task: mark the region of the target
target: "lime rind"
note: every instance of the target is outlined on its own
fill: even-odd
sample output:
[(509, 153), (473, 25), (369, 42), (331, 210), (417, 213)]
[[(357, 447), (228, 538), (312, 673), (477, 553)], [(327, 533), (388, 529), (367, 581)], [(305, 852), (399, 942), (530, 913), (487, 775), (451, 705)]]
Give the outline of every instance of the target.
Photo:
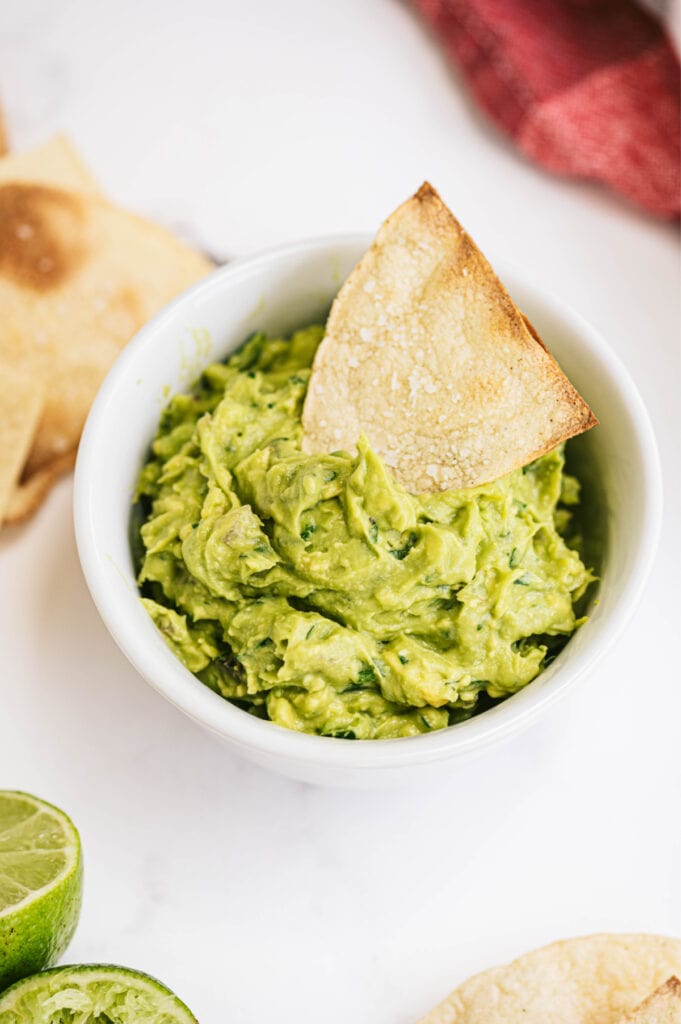
[(82, 858), (78, 833), (70, 819), (59, 809), (26, 793), (0, 790), (0, 990), (17, 980), (54, 964), (64, 952), (76, 928), (82, 897)]
[[(21, 909), (22, 905), (38, 898), (42, 892), (50, 889), (56, 881), (70, 873), (76, 865), (80, 857), (80, 842), (78, 832), (69, 817), (55, 806), (20, 791), (1, 791), (0, 796), (0, 915)], [(44, 877), (36, 879), (37, 886), (29, 887), (19, 879), (12, 876), (11, 867), (14, 862), (20, 869), (29, 859), (34, 858), (38, 864), (46, 866), (51, 856), (56, 865), (52, 873), (44, 872)], [(6, 903), (3, 899), (3, 878), (27, 889), (25, 896), (16, 902)]]
[(140, 971), (114, 965), (93, 964), (59, 967), (22, 979), (0, 995), (0, 1024), (76, 1024), (97, 1024), (101, 1019), (113, 1024), (198, 1024), (197, 1020), (185, 1004), (160, 981)]

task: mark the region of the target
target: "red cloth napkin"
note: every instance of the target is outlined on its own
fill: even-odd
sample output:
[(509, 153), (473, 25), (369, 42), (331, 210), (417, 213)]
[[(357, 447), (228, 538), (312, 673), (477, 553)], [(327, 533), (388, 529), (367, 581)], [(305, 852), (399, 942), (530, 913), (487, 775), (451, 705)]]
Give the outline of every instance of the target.
[(513, 138), (524, 153), (550, 171), (575, 177), (598, 179), (654, 214), (668, 218), (679, 217), (681, 203), (680, 130), (680, 64), (659, 22), (629, 0), (411, 0), (435, 30), (450, 58), (461, 70), (475, 96), (494, 121)]

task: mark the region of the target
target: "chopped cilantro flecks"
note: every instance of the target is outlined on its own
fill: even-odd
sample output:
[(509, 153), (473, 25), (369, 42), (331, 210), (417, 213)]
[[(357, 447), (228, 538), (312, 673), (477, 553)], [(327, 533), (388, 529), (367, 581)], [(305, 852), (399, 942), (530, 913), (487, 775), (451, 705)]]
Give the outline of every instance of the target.
[(415, 545), (417, 541), (417, 538), (415, 534), (410, 534), (404, 546), (398, 549), (391, 549), (390, 552), (395, 559), (399, 560), (403, 560), (409, 553)]

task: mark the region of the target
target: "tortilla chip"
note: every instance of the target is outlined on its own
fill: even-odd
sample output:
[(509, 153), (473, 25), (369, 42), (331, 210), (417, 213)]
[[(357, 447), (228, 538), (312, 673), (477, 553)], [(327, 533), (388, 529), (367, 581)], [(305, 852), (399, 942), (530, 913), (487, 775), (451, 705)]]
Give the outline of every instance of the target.
[(325, 337), (316, 354), (303, 414), (305, 451), (353, 450), (362, 432), (405, 487), (414, 493), (475, 486), (498, 478), (549, 451), (568, 438), (596, 424), (596, 418), (518, 310), (486, 260), (428, 183), (384, 222), (372, 246), (348, 278), (332, 306)]
[(74, 191), (93, 196), (100, 196), (101, 192), (96, 182), (69, 141), (65, 137), (57, 135), (42, 144), (20, 152), (14, 152), (0, 159), (0, 184), (11, 182), (42, 184)]
[(26, 520), (36, 511), (60, 476), (72, 468), (75, 463), (77, 450), (75, 449), (54, 459), (31, 475), (20, 481), (12, 492), (6, 506), (2, 526), (16, 525)]
[(21, 367), (47, 388), (44, 413), (25, 471), (29, 476), (76, 447), (89, 407), (105, 374), (124, 345), (141, 326), (174, 296), (210, 271), (213, 264), (162, 229), (98, 199), (39, 184), (10, 182), (0, 186), (0, 337), (0, 358)]
[(43, 406), (43, 389), (34, 378), (19, 371), (4, 363), (0, 363), (0, 523), (2, 523), (13, 489), (20, 476), (38, 426)]
[(619, 1019), (618, 1024), (681, 1024), (681, 982), (678, 977), (672, 976), (661, 986), (646, 999), (632, 1012)]
[(422, 1019), (419, 1024), (522, 1024), (617, 1024), (623, 1014), (631, 1011), (653, 990), (681, 969), (681, 942), (675, 939), (650, 935), (597, 935), (561, 941), (526, 954), (508, 965), (488, 970), (469, 979), (451, 993), (449, 997)]

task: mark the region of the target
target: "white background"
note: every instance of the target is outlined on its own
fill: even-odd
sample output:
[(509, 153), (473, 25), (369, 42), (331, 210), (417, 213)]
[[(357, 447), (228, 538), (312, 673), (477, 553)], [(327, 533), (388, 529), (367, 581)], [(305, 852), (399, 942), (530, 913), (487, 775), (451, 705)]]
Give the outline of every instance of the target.
[(479, 117), (423, 27), (397, 0), (260, 0), (256, 2), (5, 2), (3, 6), (2, 96), (15, 146), (37, 143), (56, 129), (68, 131), (112, 198), (174, 226), (224, 258), (303, 236), (376, 228), (386, 214), (428, 177), (487, 253), (514, 261), (541, 286), (556, 292), (600, 328), (636, 378), (654, 420), (664, 463), (667, 513), (660, 554), (635, 621), (597, 673), (524, 735), (467, 766), (446, 770), (436, 787), (362, 793), (317, 789), (269, 775), (239, 760), (147, 687), (119, 653), (97, 616), (81, 576), (73, 539), (70, 478), (61, 483), (32, 523), (0, 537), (0, 786), (30, 790), (66, 808), (81, 830), (86, 860), (85, 908), (67, 960), (122, 962), (155, 973), (183, 996), (203, 1023), (409, 1024), (466, 975), (556, 938), (605, 929), (681, 933), (679, 782), (679, 383), (678, 249), (674, 228), (649, 219), (597, 187), (552, 179), (530, 166)]

